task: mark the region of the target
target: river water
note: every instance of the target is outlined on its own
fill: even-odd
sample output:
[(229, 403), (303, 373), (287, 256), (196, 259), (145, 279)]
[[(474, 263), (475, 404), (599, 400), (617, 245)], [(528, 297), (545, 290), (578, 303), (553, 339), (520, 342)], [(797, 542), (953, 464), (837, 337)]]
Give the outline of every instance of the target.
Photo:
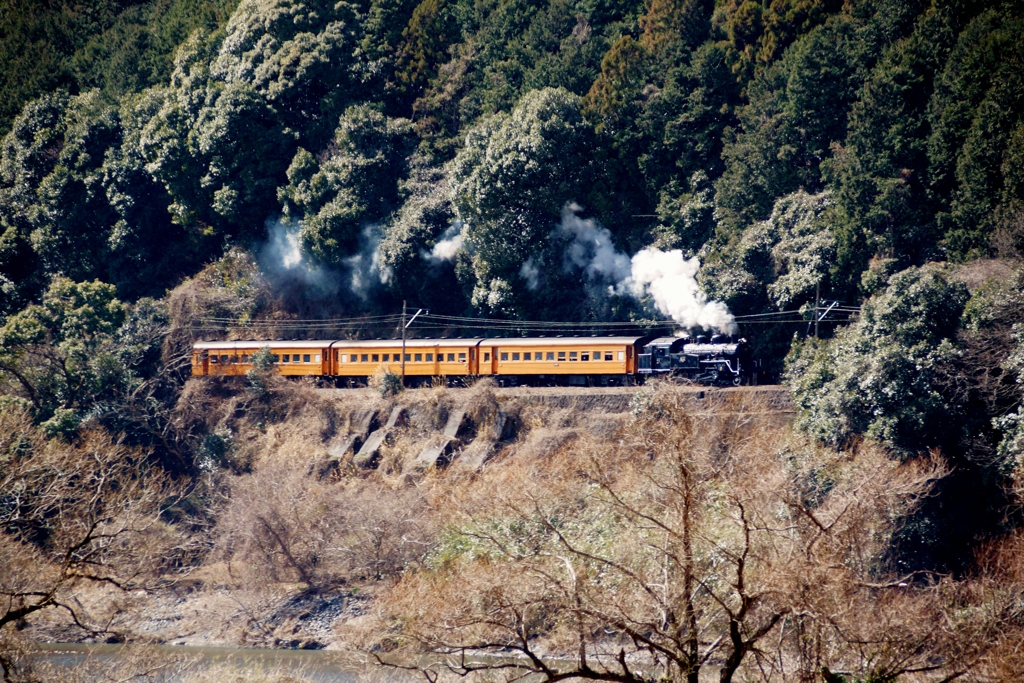
[(371, 665), (360, 665), (346, 659), (341, 653), (329, 651), (276, 650), (217, 647), (165, 646), (135, 646), (92, 644), (34, 644), (29, 658), (34, 669), (46, 679), (92, 681), (116, 680), (129, 678), (157, 683), (179, 683), (227, 681), (260, 681), (289, 676), (298, 681), (321, 683), (407, 683), (424, 680), (422, 676), (406, 671)]

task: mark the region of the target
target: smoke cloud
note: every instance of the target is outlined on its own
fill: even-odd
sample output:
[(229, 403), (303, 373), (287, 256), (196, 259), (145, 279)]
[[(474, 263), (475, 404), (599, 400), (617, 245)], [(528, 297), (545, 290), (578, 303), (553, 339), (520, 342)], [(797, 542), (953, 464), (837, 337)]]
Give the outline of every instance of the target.
[(345, 259), (345, 264), (348, 271), (348, 279), (349, 289), (363, 300), (367, 300), (380, 285), (389, 283), (393, 275), (393, 271), (388, 266), (382, 266), (380, 244), (383, 238), (383, 231), (381, 227), (376, 225), (367, 225), (362, 231), (359, 241), (359, 253)]
[(301, 223), (296, 221), (278, 218), (266, 220), (267, 240), (259, 250), (257, 258), (262, 270), (277, 287), (311, 299), (323, 299), (335, 295), (344, 287), (363, 300), (367, 300), (380, 285), (388, 283), (393, 275), (391, 269), (381, 265), (380, 244), (384, 233), (378, 226), (369, 225), (364, 228), (359, 238), (359, 252), (343, 260), (340, 271), (311, 263), (302, 250), (300, 237)]
[(431, 251), (421, 251), (421, 258), (436, 266), (454, 260), (458, 252), (464, 248), (465, 242), (462, 232), (462, 222), (457, 220), (449, 226), (435, 243)]
[(297, 221), (278, 218), (265, 221), (267, 240), (258, 251), (257, 259), (263, 272), (278, 286), (299, 286), (306, 290), (312, 298), (323, 298), (336, 294), (340, 287), (338, 274), (331, 270), (318, 265), (311, 264), (306, 258), (301, 248), (300, 237), (300, 225)]
[(560, 223), (555, 232), (558, 237), (571, 240), (564, 253), (564, 268), (567, 272), (576, 269), (583, 269), (588, 278), (609, 280), (619, 282), (629, 277), (631, 269), (629, 256), (615, 249), (610, 231), (591, 219), (582, 219), (576, 214), (582, 209), (576, 203), (569, 203), (563, 209)]
[[(723, 302), (708, 301), (695, 279), (701, 263), (697, 257), (686, 259), (680, 250), (663, 251), (653, 247), (643, 249), (631, 258), (614, 248), (611, 232), (591, 219), (582, 219), (577, 214), (581, 207), (571, 202), (564, 207), (560, 224), (555, 229), (551, 237), (569, 241), (564, 250), (563, 267), (566, 271), (582, 270), (589, 280), (605, 283), (610, 294), (631, 296), (641, 302), (649, 298), (657, 312), (670, 317), (682, 327), (713, 329), (732, 334), (738, 329), (734, 317)], [(525, 274), (528, 266), (534, 268), (532, 259), (524, 263), (521, 273), (529, 284), (531, 279)], [(534, 271), (534, 283), (538, 274)]]
[(525, 280), (528, 291), (535, 291), (539, 288), (540, 270), (534, 258), (530, 257), (521, 266), (519, 274)]

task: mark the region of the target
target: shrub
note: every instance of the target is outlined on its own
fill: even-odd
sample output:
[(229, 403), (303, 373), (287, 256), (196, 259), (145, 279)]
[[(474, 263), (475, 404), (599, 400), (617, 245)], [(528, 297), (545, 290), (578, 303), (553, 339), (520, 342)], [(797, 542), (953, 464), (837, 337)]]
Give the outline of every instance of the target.
[(401, 376), (383, 367), (379, 367), (370, 378), (369, 383), (371, 387), (376, 389), (382, 398), (386, 398), (397, 395), (404, 389), (404, 385)]
[(865, 302), (859, 320), (827, 342), (811, 340), (795, 345), (787, 360), (786, 381), (791, 387), (800, 412), (798, 424), (821, 442), (841, 446), (857, 436), (872, 436), (904, 456), (942, 444), (952, 436), (958, 405), (933, 387), (938, 367), (959, 353), (953, 341), (968, 294), (962, 283), (948, 281), (941, 266), (907, 269), (890, 277), (887, 289)]

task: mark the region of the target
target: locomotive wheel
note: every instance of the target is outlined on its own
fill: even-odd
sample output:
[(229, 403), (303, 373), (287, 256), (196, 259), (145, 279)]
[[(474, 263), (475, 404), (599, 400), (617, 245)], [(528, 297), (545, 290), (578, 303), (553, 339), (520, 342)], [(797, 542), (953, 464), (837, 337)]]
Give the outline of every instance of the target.
[(741, 378), (737, 375), (738, 376), (734, 376), (732, 382), (733, 386), (740, 386), (741, 382)]

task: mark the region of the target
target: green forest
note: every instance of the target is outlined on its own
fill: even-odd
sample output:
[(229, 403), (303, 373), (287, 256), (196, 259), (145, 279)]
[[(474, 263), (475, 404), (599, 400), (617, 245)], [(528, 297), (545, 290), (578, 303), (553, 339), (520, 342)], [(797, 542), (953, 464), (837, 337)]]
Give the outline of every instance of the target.
[[(462, 318), (633, 324), (643, 331), (673, 320), (680, 329), (735, 332), (752, 343), (765, 382), (787, 385), (796, 405), (795, 429), (808, 447), (850, 454), (876, 446), (896, 468), (942, 459), (941, 472), (880, 544), (873, 576), (906, 576), (930, 586), (977, 577), (984, 560), (1019, 550), (1024, 472), (1024, 3), (951, 0), (236, 0), (0, 0), (0, 422), (13, 437), (0, 435), (0, 553), (58, 553), (48, 507), (31, 524), (23, 514), (31, 462), (72, 462), (83, 452), (128, 449), (107, 464), (147, 492), (133, 495), (169, 525), (193, 530), (217, 526), (211, 502), (229, 478), (256, 471), (233, 457), (233, 438), (199, 413), (225, 398), (201, 393), (189, 379), (189, 346), (197, 339), (253, 334), (250, 323), (355, 319), (395, 315), (404, 304)], [(267, 414), (246, 428), (260, 430), (285, 417), (265, 402), (299, 391), (255, 371), (238, 391)], [(54, 606), (58, 593), (0, 582), (3, 594), (18, 597), (0, 617), (0, 636), (22, 622), (22, 605)], [(202, 561), (194, 549), (164, 558), (175, 568)], [(1010, 623), (1024, 635), (1024, 616), (1002, 613)], [(831, 491), (826, 470), (814, 471), (823, 492)]]

